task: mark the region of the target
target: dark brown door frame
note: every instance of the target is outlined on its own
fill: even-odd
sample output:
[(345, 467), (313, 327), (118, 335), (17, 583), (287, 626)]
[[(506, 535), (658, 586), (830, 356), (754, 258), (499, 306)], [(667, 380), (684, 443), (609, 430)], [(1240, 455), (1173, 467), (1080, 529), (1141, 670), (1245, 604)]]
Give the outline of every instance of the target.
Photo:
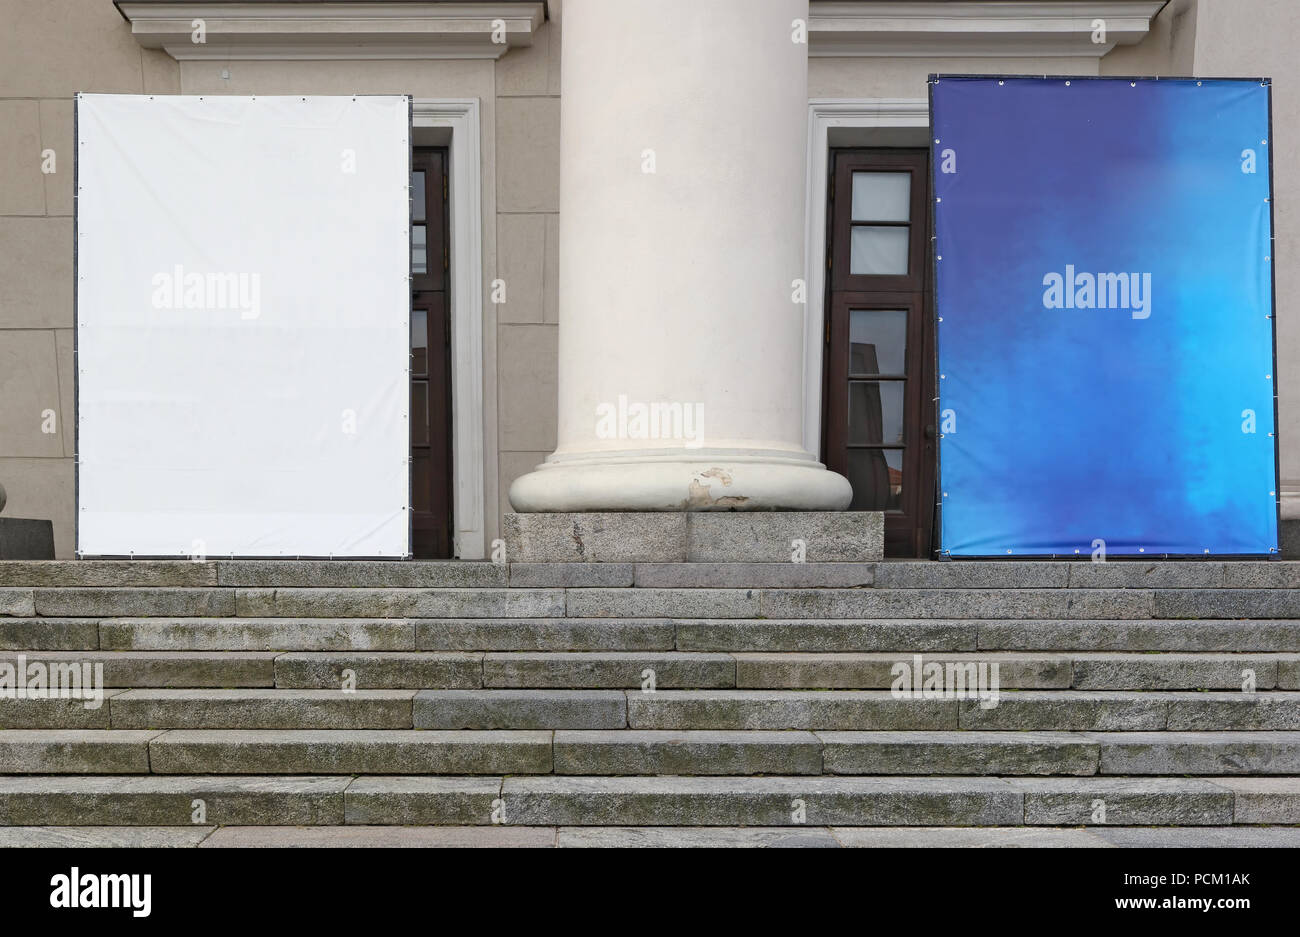
[[(850, 449), (868, 450), (897, 448), (893, 441), (866, 442), (849, 440), (849, 389), (851, 381), (892, 379), (903, 384), (902, 490), (898, 509), (885, 514), (885, 549), (888, 556), (928, 557), (932, 555), (936, 464), (934, 381), (935, 345), (929, 248), (931, 238), (928, 151), (923, 149), (833, 149), (828, 216), (829, 268), (826, 308), (823, 402), (823, 458), (829, 468), (847, 475)], [(868, 275), (851, 273), (852, 185), (854, 172), (908, 172), (912, 175), (909, 208), (908, 271), (903, 275)], [(849, 330), (853, 310), (905, 310), (907, 315), (905, 372), (901, 374), (851, 372)]]
[(449, 273), (447, 175), (447, 149), (416, 147), (412, 154), (412, 175), (423, 174), (424, 198), (420, 205), (416, 186), (412, 185), (412, 231), (423, 227), (426, 243), (424, 270), (412, 269), (410, 411), (411, 442), (412, 550), (416, 558), (450, 558), (453, 554), (452, 504), (450, 323), (447, 288)]

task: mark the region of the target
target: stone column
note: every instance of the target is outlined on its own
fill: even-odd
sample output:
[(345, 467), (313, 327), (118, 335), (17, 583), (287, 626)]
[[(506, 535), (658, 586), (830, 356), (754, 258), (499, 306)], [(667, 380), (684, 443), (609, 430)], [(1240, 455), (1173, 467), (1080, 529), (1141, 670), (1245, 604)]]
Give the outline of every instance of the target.
[(563, 11), (559, 305), (558, 448), (540, 467), (511, 485), (510, 502), (520, 512), (762, 510), (845, 510), (851, 499), (850, 485), (802, 448), (804, 304), (795, 301), (793, 281), (803, 278), (808, 46), (795, 40), (795, 19), (808, 19), (808, 0), (565, 0)]

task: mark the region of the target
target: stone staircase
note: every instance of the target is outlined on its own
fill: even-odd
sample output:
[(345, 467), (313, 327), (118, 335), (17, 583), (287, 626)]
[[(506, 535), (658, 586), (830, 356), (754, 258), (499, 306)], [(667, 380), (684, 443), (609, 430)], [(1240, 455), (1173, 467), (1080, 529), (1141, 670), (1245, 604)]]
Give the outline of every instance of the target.
[[(81, 699), (18, 698), (0, 679), (0, 825), (15, 827), (810, 827), (1020, 828), (1279, 827), (1300, 825), (1300, 562), (919, 562), (768, 564), (528, 564), (307, 561), (0, 562), (0, 665), (103, 665), (104, 704), (89, 709)], [(894, 664), (916, 665), (915, 654), (969, 675), (997, 664), (997, 700), (894, 693)]]

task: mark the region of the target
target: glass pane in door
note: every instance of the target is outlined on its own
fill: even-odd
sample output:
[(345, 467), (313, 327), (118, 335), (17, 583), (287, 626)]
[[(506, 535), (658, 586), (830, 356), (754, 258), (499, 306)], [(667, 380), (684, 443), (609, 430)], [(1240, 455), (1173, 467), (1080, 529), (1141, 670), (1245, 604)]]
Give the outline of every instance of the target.
[(852, 228), (850, 250), (850, 272), (855, 275), (908, 275), (909, 226), (878, 226), (856, 225)]
[(910, 221), (911, 172), (854, 172), (852, 185), (851, 216), (853, 221), (891, 222), (906, 222)]
[(903, 474), (903, 449), (849, 449), (847, 477), (853, 488), (853, 499), (849, 510), (860, 511), (883, 511), (900, 510), (902, 506)]
[(849, 422), (847, 445), (900, 445), (904, 443), (904, 393), (905, 383), (901, 381), (851, 381), (848, 386), (849, 398), (848, 416)]
[(906, 373), (907, 310), (854, 309), (850, 311), (849, 336), (849, 376), (902, 375)]

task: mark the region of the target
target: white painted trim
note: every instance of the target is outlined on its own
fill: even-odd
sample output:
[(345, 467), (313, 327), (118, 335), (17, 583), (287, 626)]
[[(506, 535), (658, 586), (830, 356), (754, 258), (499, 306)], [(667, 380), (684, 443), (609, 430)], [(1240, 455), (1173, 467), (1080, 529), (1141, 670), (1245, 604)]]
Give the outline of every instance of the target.
[[(150, 2), (122, 0), (117, 4), (141, 47), (163, 49), (176, 60), (310, 60), (499, 58), (513, 47), (530, 45), (546, 14), (542, 0), (484, 0), (480, 2), (280, 2), (255, 0)], [(204, 22), (205, 38), (201, 44), (193, 40), (195, 20)], [(504, 42), (496, 26), (504, 24)]]
[(1284, 483), (1281, 486), (1281, 519), (1286, 520), (1300, 519), (1300, 485)]
[(805, 274), (807, 286), (807, 302), (805, 306), (803, 405), (804, 413), (804, 449), (815, 455), (821, 452), (821, 421), (823, 366), (823, 333), (826, 311), (827, 199), (829, 180), (830, 130), (836, 127), (861, 128), (925, 128), (929, 127), (928, 101), (924, 99), (865, 99), (861, 100), (815, 99), (810, 101), (807, 168)]
[[(1048, 57), (1053, 56), (1102, 57), (1118, 44), (1135, 44), (1148, 34), (1151, 20), (1164, 5), (1164, 0), (1082, 0), (1066, 3), (1031, 0), (947, 0), (940, 2), (847, 2), (843, 0), (814, 0), (809, 7), (809, 56), (879, 56)], [(1104, 21), (1104, 41), (1094, 26), (1096, 20)]]
[(455, 555), (463, 560), (485, 558), (483, 351), (483, 223), (481, 198), (482, 180), (480, 132), (480, 102), (476, 99), (413, 99), (413, 126), (451, 128), (449, 180), (452, 376), (453, 521), (455, 526)]

